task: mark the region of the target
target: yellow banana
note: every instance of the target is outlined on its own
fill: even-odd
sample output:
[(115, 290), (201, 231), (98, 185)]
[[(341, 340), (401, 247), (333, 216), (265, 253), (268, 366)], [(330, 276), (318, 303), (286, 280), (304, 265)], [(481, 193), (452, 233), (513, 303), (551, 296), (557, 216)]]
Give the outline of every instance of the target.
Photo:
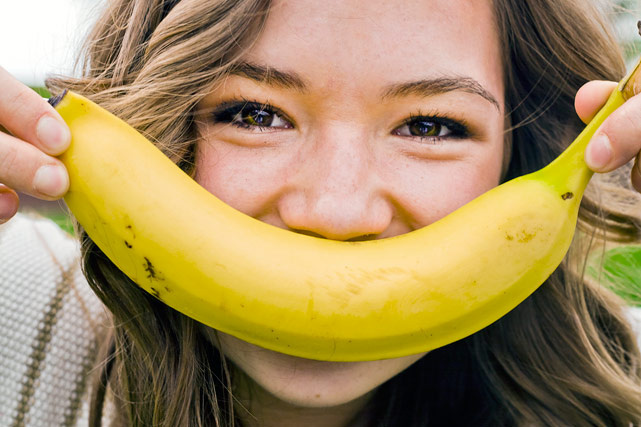
[(588, 140), (606, 116), (624, 102), (625, 78), (607, 103), (566, 152), (544, 169), (508, 182), (488, 192), (435, 223), (397, 237), (367, 242), (337, 242), (290, 232), (268, 225), (234, 210), (198, 185), (134, 129), (87, 99), (70, 92), (52, 102), (72, 130), (72, 146), (60, 157), (68, 169), (71, 185), (65, 200), (75, 217), (105, 254), (140, 287), (175, 309), (207, 325), (263, 347), (296, 356), (322, 360), (349, 361), (383, 359), (428, 351), (472, 334), (500, 318), (531, 294), (559, 265), (573, 237), (581, 197), (591, 175), (582, 158)]

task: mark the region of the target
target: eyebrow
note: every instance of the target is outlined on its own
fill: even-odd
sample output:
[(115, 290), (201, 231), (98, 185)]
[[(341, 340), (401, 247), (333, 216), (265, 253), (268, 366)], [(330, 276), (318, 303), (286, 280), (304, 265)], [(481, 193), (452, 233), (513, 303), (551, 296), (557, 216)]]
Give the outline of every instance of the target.
[[(462, 91), (480, 96), (492, 104), (500, 111), (501, 107), (497, 99), (476, 80), (470, 77), (437, 77), (422, 80), (393, 84), (386, 87), (382, 92), (381, 99), (414, 95), (427, 97), (454, 91)], [(277, 87), (305, 92), (308, 86), (304, 79), (294, 72), (278, 70), (272, 67), (246, 62), (239, 62), (230, 69), (229, 74), (242, 76), (258, 82)]]
[(229, 74), (243, 76), (255, 81), (269, 85), (287, 89), (294, 89), (303, 92), (307, 90), (307, 83), (299, 76), (293, 72), (289, 72), (281, 71), (271, 67), (245, 62), (240, 62), (232, 66)]
[(501, 109), (500, 105), (496, 98), (477, 81), (470, 77), (437, 77), (428, 79), (390, 85), (383, 92), (382, 98), (399, 97), (414, 95), (426, 97), (458, 90), (480, 96), (492, 104), (500, 111)]

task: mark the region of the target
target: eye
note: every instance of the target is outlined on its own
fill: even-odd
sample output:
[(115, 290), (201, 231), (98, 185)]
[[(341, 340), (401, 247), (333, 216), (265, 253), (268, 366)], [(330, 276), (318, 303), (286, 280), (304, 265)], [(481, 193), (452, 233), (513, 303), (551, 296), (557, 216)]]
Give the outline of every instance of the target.
[(285, 118), (283, 114), (269, 104), (265, 104), (246, 101), (239, 101), (224, 104), (216, 109), (213, 113), (214, 121), (218, 123), (229, 123), (238, 126), (242, 128), (262, 130), (270, 128), (279, 129), (289, 129), (294, 127), (290, 121)]
[(406, 120), (403, 125), (395, 129), (392, 133), (395, 135), (409, 137), (417, 137), (421, 139), (439, 140), (445, 138), (457, 138), (461, 139), (467, 137), (469, 133), (465, 124), (459, 122), (448, 118), (435, 116), (413, 116)]

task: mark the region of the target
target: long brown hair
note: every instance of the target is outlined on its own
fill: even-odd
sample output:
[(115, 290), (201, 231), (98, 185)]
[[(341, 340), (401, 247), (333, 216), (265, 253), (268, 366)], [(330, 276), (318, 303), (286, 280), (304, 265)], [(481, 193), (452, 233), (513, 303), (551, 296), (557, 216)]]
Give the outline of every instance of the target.
[[(580, 220), (582, 230), (563, 265), (532, 296), (499, 321), (472, 336), (432, 352), (378, 389), (365, 414), (378, 426), (469, 425), (593, 425), (624, 426), (641, 423), (641, 358), (634, 334), (625, 317), (622, 301), (605, 288), (585, 279), (582, 273), (587, 251), (595, 237), (639, 240), (639, 223), (629, 209), (601, 209), (594, 191), (586, 197)], [(259, 34), (269, 9), (269, 0), (113, 0), (87, 43), (83, 78), (49, 80), (53, 92), (67, 87), (89, 96), (142, 131), (188, 172), (193, 170), (193, 146), (197, 138), (192, 114), (198, 101), (210, 91)], [(83, 233), (83, 267), (92, 287), (113, 313), (113, 331), (105, 340), (105, 355), (92, 404), (95, 425), (99, 425), (105, 384), (109, 384), (122, 422), (131, 425), (234, 425), (233, 370), (204, 335), (197, 323), (158, 302), (127, 279)], [(503, 44), (508, 132), (512, 155), (506, 175), (507, 179), (538, 169), (556, 157), (583, 126), (574, 113), (573, 101), (577, 88), (591, 79), (618, 80), (625, 72), (619, 49), (604, 16), (589, 3), (566, 0), (494, 0), (496, 23)]]
[[(267, 15), (269, 0), (112, 0), (98, 21), (85, 46), (86, 58), (80, 79), (56, 78), (47, 81), (52, 92), (67, 88), (86, 95), (126, 120), (158, 145), (170, 158), (188, 172), (193, 172), (193, 143), (197, 139), (192, 112), (197, 104), (257, 36)], [(114, 325), (102, 344), (101, 367), (94, 386), (90, 418), (92, 425), (100, 425), (107, 384), (116, 406), (117, 424), (140, 426), (158, 425), (173, 426), (231, 425), (234, 421), (234, 408), (230, 393), (231, 383), (228, 365), (211, 343), (203, 337), (200, 325), (145, 294), (113, 265), (86, 235), (81, 231), (84, 273), (97, 294), (111, 311)]]

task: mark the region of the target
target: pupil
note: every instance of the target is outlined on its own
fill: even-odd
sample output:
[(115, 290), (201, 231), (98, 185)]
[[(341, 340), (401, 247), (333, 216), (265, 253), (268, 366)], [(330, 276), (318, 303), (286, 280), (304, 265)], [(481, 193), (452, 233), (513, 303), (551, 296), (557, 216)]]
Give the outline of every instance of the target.
[(273, 120), (273, 115), (267, 111), (261, 110), (252, 110), (245, 120), (251, 125), (264, 126), (270, 126)]
[(413, 136), (437, 136), (440, 132), (440, 125), (436, 123), (429, 121), (418, 121), (413, 123), (409, 127), (410, 131)]

